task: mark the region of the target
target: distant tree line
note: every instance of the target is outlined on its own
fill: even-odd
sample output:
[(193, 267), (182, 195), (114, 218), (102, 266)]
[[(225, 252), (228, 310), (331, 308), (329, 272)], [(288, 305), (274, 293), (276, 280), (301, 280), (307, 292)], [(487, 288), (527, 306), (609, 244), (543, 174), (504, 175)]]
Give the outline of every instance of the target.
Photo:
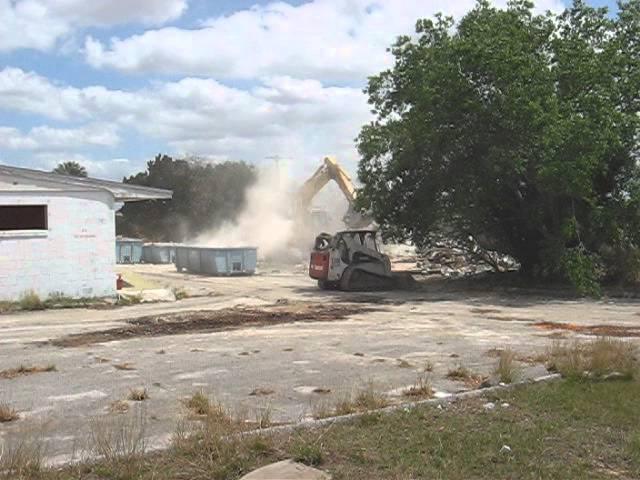
[(190, 159), (175, 159), (167, 155), (160, 154), (148, 163), (145, 171), (123, 179), (125, 183), (173, 190), (173, 200), (127, 203), (121, 210), (122, 215), (117, 217), (117, 231), (119, 235), (141, 238), (151, 241), (186, 241), (235, 217), (243, 208), (246, 190), (256, 180), (256, 173), (253, 167), (243, 162), (231, 161), (219, 163), (212, 163)]

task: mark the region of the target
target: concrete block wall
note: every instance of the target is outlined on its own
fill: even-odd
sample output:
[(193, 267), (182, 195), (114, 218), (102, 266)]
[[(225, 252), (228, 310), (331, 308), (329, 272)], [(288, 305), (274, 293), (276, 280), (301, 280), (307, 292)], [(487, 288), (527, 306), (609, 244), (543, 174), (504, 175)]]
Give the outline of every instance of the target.
[(48, 205), (48, 231), (31, 233), (23, 232), (0, 231), (0, 300), (15, 301), (27, 292), (33, 291), (44, 299), (56, 293), (75, 298), (112, 296), (116, 294), (115, 259), (115, 216), (113, 196), (107, 192), (0, 192), (0, 205)]

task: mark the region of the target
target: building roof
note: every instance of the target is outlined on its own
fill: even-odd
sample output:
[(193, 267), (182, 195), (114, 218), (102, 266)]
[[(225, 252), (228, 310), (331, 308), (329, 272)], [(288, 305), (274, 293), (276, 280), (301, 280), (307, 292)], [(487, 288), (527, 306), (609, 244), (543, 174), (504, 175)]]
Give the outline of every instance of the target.
[(157, 199), (171, 199), (173, 191), (105, 180), (64, 175), (48, 172), (4, 165), (0, 165), (0, 192), (7, 191), (31, 191), (44, 190), (67, 191), (106, 191), (112, 194), (116, 201), (126, 202)]

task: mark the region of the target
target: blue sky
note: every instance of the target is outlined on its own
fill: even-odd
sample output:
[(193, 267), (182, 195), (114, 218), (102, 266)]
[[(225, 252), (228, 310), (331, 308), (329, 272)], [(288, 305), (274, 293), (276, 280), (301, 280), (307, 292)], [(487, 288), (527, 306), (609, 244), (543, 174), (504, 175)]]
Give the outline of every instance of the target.
[[(352, 141), (370, 115), (362, 90), (366, 77), (390, 65), (385, 49), (398, 34), (411, 33), (415, 19), (441, 11), (459, 17), (473, 5), (473, 0), (324, 0), (273, 2), (265, 0), (27, 0), (0, 0), (0, 162), (27, 167), (50, 169), (60, 161), (75, 160), (85, 165), (93, 176), (116, 179), (144, 168), (145, 162), (159, 152), (218, 160), (240, 159), (261, 165), (274, 155), (287, 160), (295, 176), (308, 174), (326, 153), (336, 155), (353, 170), (358, 157)], [(563, 8), (562, 0), (542, 0), (536, 3), (541, 10)], [(615, 7), (614, 2), (595, 0), (590, 5)]]

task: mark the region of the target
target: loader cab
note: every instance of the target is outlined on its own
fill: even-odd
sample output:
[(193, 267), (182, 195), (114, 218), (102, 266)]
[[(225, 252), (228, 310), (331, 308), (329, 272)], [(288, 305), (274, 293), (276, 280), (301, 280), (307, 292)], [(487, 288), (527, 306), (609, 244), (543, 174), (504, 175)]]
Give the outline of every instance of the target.
[(361, 248), (372, 250), (380, 252), (377, 239), (378, 233), (376, 230), (349, 230), (338, 232), (334, 237), (336, 245), (343, 239), (349, 245), (356, 245)]

